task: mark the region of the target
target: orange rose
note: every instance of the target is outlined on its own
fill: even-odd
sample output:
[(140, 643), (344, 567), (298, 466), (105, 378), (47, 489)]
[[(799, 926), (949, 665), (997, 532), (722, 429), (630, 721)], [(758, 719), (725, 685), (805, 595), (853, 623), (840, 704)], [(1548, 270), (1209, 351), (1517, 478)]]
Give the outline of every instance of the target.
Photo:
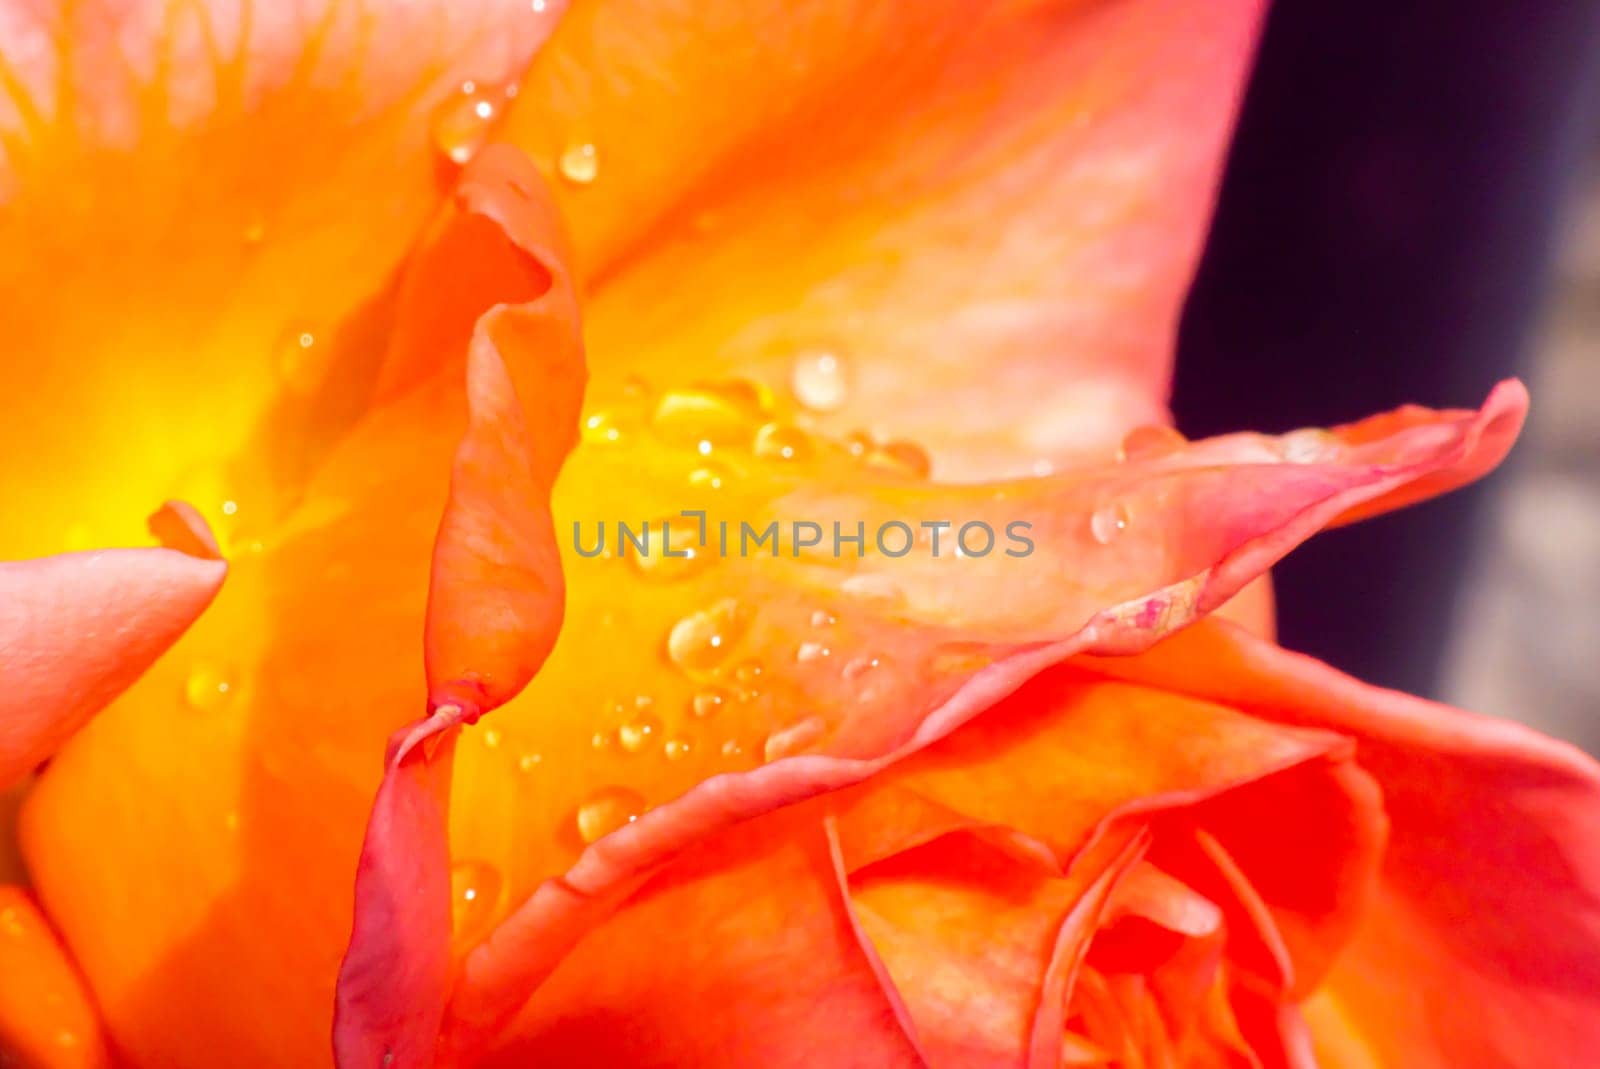
[[(1332, 430), (1187, 442), (1164, 424), (1171, 341), (1258, 14), (1254, 2), (671, 4), (643, 1), (269, 5), (100, 0), (55, 11), (0, 0), (1, 266), (17, 417), (0, 425), (7, 491), (31, 519), (0, 534), (0, 555), (41, 558), (0, 567), (0, 775), (14, 780), (110, 701), (23, 789), (19, 887), (0, 889), (0, 1044), (40, 1066), (989, 1065), (1581, 1066), (1595, 1037), (1596, 772), (1587, 759), (1517, 728), (1370, 688), (1272, 645), (1259, 576), (1308, 535), (1458, 486), (1499, 462), (1522, 423), (1525, 393), (1505, 384), (1475, 413), (1410, 408)], [(670, 529), (674, 553), (624, 548), (616, 523)], [(151, 527), (167, 548), (88, 550), (143, 538), (142, 518), (169, 498)]]

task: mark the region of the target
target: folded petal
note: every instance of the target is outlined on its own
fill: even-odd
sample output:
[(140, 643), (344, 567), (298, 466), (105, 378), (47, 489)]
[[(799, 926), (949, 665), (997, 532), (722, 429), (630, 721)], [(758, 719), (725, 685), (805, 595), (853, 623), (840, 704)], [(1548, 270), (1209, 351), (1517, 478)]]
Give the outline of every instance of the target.
[(457, 156), (480, 144), (506, 101), (502, 88), (516, 78), (565, 1), (496, 0), (371, 5), (349, 0), (264, 5), (243, 0), (97, 0), (68, 4), (0, 1), (0, 320), (7, 324), (6, 390), (29, 398), (0, 425), (0, 481), (29, 518), (0, 532), (0, 556), (30, 556), (134, 539), (149, 504), (176, 495), (194, 500), (222, 532), (257, 530), (298, 492), (313, 461), (362, 410), (381, 348), (386, 293), (398, 261), (450, 184)]
[(91, 998), (69, 958), (30, 896), (18, 886), (0, 886), (0, 1064), (25, 1066), (31, 1069), (108, 1069), (112, 1064)]
[(802, 807), (751, 823), (690, 850), (633, 894), (622, 909), (588, 935), (532, 999), (484, 1062), (484, 1066), (582, 1065), (727, 1067), (919, 1067), (925, 1064), (875, 961), (854, 925), (818, 809)]
[[(1317, 527), (1425, 477), (1505, 450), (1493, 430), (1520, 417), (1520, 392), (1509, 386), (1468, 422), (1451, 414), (1383, 440), (1347, 445), (1334, 433), (1316, 457), (1298, 456), (1287, 439), (1224, 439), (1050, 479), (972, 487), (936, 486), (861, 460), (826, 439), (746, 429), (733, 414), (760, 399), (731, 385), (711, 385), (649, 398), (653, 420), (643, 428), (614, 412), (585, 425), (595, 440), (577, 449), (555, 493), (569, 589), (565, 628), (550, 659), (526, 691), (463, 741), (453, 786), (452, 853), (495, 887), (473, 925), (495, 933), (465, 956), (448, 1026), (468, 1048), (521, 1003), (618, 890), (682, 847), (737, 820), (851, 783), (936, 740), (1052, 664), (1086, 648), (1104, 653), (1137, 651), (1218, 606)], [(826, 548), (739, 544), (744, 524), (780, 529), (811, 519), (867, 528), (982, 519), (998, 532), (1014, 519), (1030, 523), (1036, 551), (1019, 557), (975, 551), (937, 556), (927, 542), (836, 557)], [(608, 558), (591, 552), (595, 519), (673, 516), (677, 556), (649, 555), (618, 542)], [(565, 543), (571, 515), (584, 549)], [(707, 510), (684, 527), (684, 506)], [(793, 445), (789, 456), (771, 449), (774, 438)], [(716, 524), (726, 519), (732, 532), (723, 546)]]
[(90, 717), (137, 678), (195, 621), (216, 596), (228, 567), (221, 561), (166, 548), (90, 551), (31, 560), (0, 562), (0, 790), (10, 786), (48, 757)]
[(598, 395), (610, 400), (630, 375), (746, 375), (776, 383), (830, 434), (861, 428), (925, 443), (940, 474), (960, 478), (1021, 474), (1073, 458), (1108, 456), (1130, 426), (1162, 421), (1177, 317), (1200, 248), (1261, 5), (1254, 0), (1201, 4), (1154, 0), (1114, 4), (936, 1), (888, 6), (852, 0), (820, 6), (727, 0), (689, 5), (607, 0), (574, 9), (532, 66), (506, 132), (564, 180), (562, 211), (573, 220), (583, 272), (595, 290), (587, 321)]
[[(549, 288), (528, 302), (495, 308), (477, 322), (466, 363), (468, 424), (452, 466), (450, 489), (433, 554), (425, 632), (429, 714), (395, 739), (378, 793), (357, 873), (354, 928), (340, 976), (334, 1035), (336, 1062), (342, 1068), (427, 1066), (431, 1061), (449, 983), (450, 887), (446, 820), (453, 735), (463, 723), (470, 723), (518, 693), (546, 659), (560, 629), (565, 592), (549, 504), (552, 485), (576, 437), (584, 374), (575, 296), (558, 254), (536, 243), (540, 234), (505, 231), (542, 270)], [(481, 201), (494, 209), (528, 196), (518, 153), (491, 148), (469, 171), (460, 196), (466, 206)], [(507, 212), (513, 228), (524, 219)]]
[[(1592, 951), (1600, 932), (1600, 771), (1589, 757), (1510, 722), (1484, 718), (1360, 683), (1308, 658), (1278, 649), (1219, 621), (1195, 628), (1132, 660), (1094, 660), (1095, 668), (1219, 700), (1272, 719), (1331, 728), (1356, 738), (1363, 766), (1380, 782), (1393, 829), (1377, 899), (1330, 975), (1317, 1017), (1343, 1064), (1401, 1064), (1422, 1067), (1555, 1067), (1587, 1065), (1600, 1033), (1600, 960)], [(1449, 976), (1450, 998), (1428, 995), (1441, 976)]]
[[(455, 304), (461, 295), (409, 284), (407, 301), (448, 304), (437, 314), (408, 304), (397, 317), (396, 354), (431, 347), (434, 363), (373, 411), (330, 453), (287, 522), (262, 532), (259, 545), (232, 561), (231, 579), (211, 609), (170, 653), (58, 756), (36, 785), (22, 815), (23, 846), (38, 892), (84, 969), (119, 1046), (135, 1065), (206, 1069), (223, 1049), (241, 1065), (327, 1065), (336, 976), (352, 927), (351, 890), (366, 820), (384, 772), (384, 740), (416, 715), (429, 695), (423, 645), (430, 566), (458, 452), (467, 433), (466, 364), (474, 319)], [(451, 225), (419, 251), (418, 271), (444, 273), (437, 256), (463, 266), (489, 260), (504, 269), (475, 281), (479, 314), (500, 303), (498, 349), (506, 367), (536, 367), (548, 353), (517, 348), (534, 338), (515, 329), (520, 307), (549, 290), (550, 274), (517, 242), (527, 241), (538, 177), (487, 155), (464, 178)], [(531, 392), (521, 404), (535, 419), (546, 396)], [(463, 226), (483, 240), (455, 242)], [(490, 216), (510, 222), (477, 229)]]

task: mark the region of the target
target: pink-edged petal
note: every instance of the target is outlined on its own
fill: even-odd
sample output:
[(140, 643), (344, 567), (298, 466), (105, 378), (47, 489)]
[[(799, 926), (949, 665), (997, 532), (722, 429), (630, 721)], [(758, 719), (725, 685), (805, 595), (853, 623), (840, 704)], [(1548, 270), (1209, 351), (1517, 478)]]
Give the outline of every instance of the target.
[[(505, 752), (491, 745), (464, 748), (469, 774), (457, 778), (453, 823), (458, 857), (482, 858), (502, 869), (514, 903), (491, 938), (465, 956), (445, 1028), (469, 1051), (520, 1005), (615, 893), (673, 853), (738, 820), (856, 782), (949, 733), (1047, 667), (1079, 652), (1136, 652), (1218, 606), (1319, 527), (1426, 477), (1504, 453), (1501, 429), (1520, 420), (1523, 394), (1512, 384), (1469, 419), (1449, 412), (1383, 439), (1345, 444), (1335, 433), (1315, 457), (1296, 452), (1291, 439), (1238, 438), (1192, 446), (1208, 460), (1189, 463), (1186, 451), (1029, 483), (955, 488), (886, 479), (874, 498), (829, 467), (825, 478), (781, 481), (759, 518), (861, 517), (868, 522), (957, 516), (1032, 522), (1038, 552), (1025, 560), (868, 556), (845, 567), (796, 556), (725, 557), (687, 583), (632, 586), (648, 591), (621, 616), (611, 594), (629, 588), (627, 561), (570, 562), (569, 640), (559, 645), (533, 685), (497, 718), (497, 729), (563, 770), (590, 764), (593, 777), (559, 774), (543, 792), (524, 792)], [(683, 761), (635, 761), (623, 746), (597, 758), (590, 742), (607, 743), (594, 718), (621, 679), (628, 693), (649, 695), (656, 739), (700, 728), (686, 711), (691, 693), (707, 683), (760, 690), (761, 701), (727, 703), (713, 726), (745, 741), (745, 756), (719, 760), (714, 748)], [(628, 494), (659, 460), (643, 449), (618, 454), (580, 448), (563, 487), (616, 495), (616, 504), (595, 506), (595, 515), (630, 515), (651, 507)], [(722, 597), (750, 607), (709, 670), (663, 671), (661, 644), (681, 616), (725, 607)], [(619, 784), (655, 807), (586, 849), (562, 871), (551, 863), (575, 855), (572, 815), (595, 788)], [(898, 668), (862, 681), (842, 669), (872, 656)], [(746, 657), (760, 659), (760, 684), (739, 683)], [(1097, 518), (1119, 506), (1131, 520), (1108, 529)], [(597, 651), (593, 637), (609, 628), (619, 639)], [(829, 655), (798, 651), (813, 634)], [(765, 738), (769, 764), (750, 767)], [(813, 631), (819, 610), (829, 623), (826, 636)]]
[[(521, 213), (510, 213), (498, 229), (543, 269), (549, 288), (529, 302), (495, 307), (476, 322), (466, 365), (468, 424), (453, 463), (450, 491), (434, 548), (425, 629), (429, 715), (397, 736), (390, 750), (357, 871), (354, 928), (339, 979), (334, 1029), (335, 1062), (343, 1069), (402, 1069), (430, 1064), (448, 988), (450, 930), (447, 813), (454, 731), (518, 693), (548, 655), (561, 625), (564, 589), (550, 512), (550, 493), (562, 460), (575, 441), (584, 376), (575, 297), (558, 255)], [(531, 199), (539, 181), (515, 152), (491, 149), (467, 172), (458, 201), (465, 225), (502, 205)]]
[[(0, 562), (0, 789), (12, 784), (49, 756), (89, 718), (143, 673), (195, 620), (216, 596), (227, 570), (211, 543), (209, 557), (169, 548), (95, 550), (24, 561)], [(192, 534), (188, 549), (205, 549), (204, 542)]]
[[(1328, 977), (1320, 1021), (1337, 1021), (1349, 1034), (1333, 1036), (1333, 1046), (1365, 1052), (1378, 1064), (1403, 1064), (1421, 1069), (1583, 1067), (1600, 1036), (1600, 770), (1590, 758), (1511, 722), (1482, 717), (1361, 683), (1303, 656), (1278, 649), (1223, 622), (1210, 622), (1131, 660), (1094, 660), (1098, 669), (1224, 701), (1265, 717), (1332, 728), (1357, 739), (1362, 764), (1382, 786), (1392, 830), (1376, 901)], [(1441, 977), (1448, 977), (1450, 997), (1432, 997)]]
[(925, 1064), (869, 944), (864, 944), (848, 908), (823, 815), (813, 806), (769, 815), (696, 846), (656, 875), (574, 949), (479, 1065), (499, 1069), (536, 1064), (740, 1069), (756, 1065), (795, 1069), (825, 1066), (913, 1069)]

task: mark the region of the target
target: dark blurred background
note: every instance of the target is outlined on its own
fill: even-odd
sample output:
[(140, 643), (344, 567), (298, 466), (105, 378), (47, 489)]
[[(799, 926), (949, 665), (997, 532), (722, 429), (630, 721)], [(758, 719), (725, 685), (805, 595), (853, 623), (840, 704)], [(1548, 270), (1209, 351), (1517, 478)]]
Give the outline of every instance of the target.
[(1458, 0), (1454, 3), (1278, 0), (1270, 14), (1224, 182), (1216, 222), (1182, 326), (1174, 405), (1179, 426), (1192, 437), (1245, 428), (1276, 430), (1340, 422), (1410, 401), (1436, 406), (1475, 407), (1500, 377), (1522, 375), (1535, 393), (1531, 426), (1506, 467), (1476, 487), (1380, 520), (1322, 535), (1276, 569), (1281, 641), (1372, 681), (1521, 719), (1600, 750), (1600, 8), (1600, 0)]

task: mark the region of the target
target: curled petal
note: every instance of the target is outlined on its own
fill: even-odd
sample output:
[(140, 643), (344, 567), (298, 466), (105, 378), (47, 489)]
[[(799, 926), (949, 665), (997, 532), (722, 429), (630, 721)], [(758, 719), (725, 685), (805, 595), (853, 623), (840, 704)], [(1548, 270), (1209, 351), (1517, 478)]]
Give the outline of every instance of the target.
[(641, 887), (622, 910), (596, 928), (560, 966), (481, 1065), (506, 1068), (534, 1063), (734, 1068), (755, 1065), (800, 1068), (821, 1065), (915, 1069), (927, 1063), (901, 1017), (904, 1012), (850, 911), (821, 814), (812, 806), (776, 813), (692, 849)]
[[(1600, 969), (1589, 951), (1600, 932), (1600, 772), (1590, 758), (1513, 723), (1482, 717), (1360, 683), (1308, 658), (1278, 649), (1222, 622), (1208, 622), (1134, 659), (1093, 660), (1095, 669), (1228, 702), (1262, 717), (1330, 728), (1357, 739), (1362, 763), (1382, 787), (1392, 832), (1374, 903), (1330, 973), (1314, 1020), (1331, 1029), (1324, 1043), (1352, 1064), (1403, 1064), (1421, 1067), (1579, 1067), (1600, 1038)], [(1425, 998), (1424, 990), (1447, 973), (1453, 997)]]
[[(980, 487), (945, 487), (862, 471), (819, 440), (809, 462), (745, 460), (729, 449), (718, 485), (703, 491), (709, 514), (780, 521), (839, 516), (867, 524), (973, 516), (1001, 529), (1012, 517), (1031, 521), (1037, 552), (1022, 556), (871, 552), (841, 562), (827, 553), (723, 551), (713, 535), (700, 545), (707, 560), (636, 562), (619, 546), (611, 560), (568, 557), (568, 627), (531, 688), (461, 750), (452, 820), (455, 855), (494, 867), (508, 890), (494, 907), (501, 927), (464, 959), (448, 1025), (467, 1049), (513, 1011), (616, 893), (676, 851), (732, 822), (854, 783), (941, 738), (1051, 665), (1080, 652), (1136, 652), (1217, 607), (1319, 526), (1423, 479), (1504, 453), (1502, 429), (1521, 418), (1521, 389), (1512, 385), (1469, 419), (1448, 412), (1384, 439), (1346, 443), (1335, 433), (1318, 439), (1327, 450), (1309, 459), (1291, 449), (1294, 439), (1237, 439), (1189, 446), (1206, 460), (1189, 463), (1186, 449), (1068, 476)], [(691, 461), (675, 460), (659, 421), (632, 446), (601, 443), (579, 449), (557, 494), (557, 515), (661, 515)]]
[[(49, 756), (89, 718), (145, 671), (205, 610), (220, 589), (227, 566), (213, 555), (208, 557), (166, 548), (87, 551), (27, 561), (0, 562), (0, 721), (0, 789), (9, 786)], [(191, 549), (204, 550), (200, 537), (191, 534)]]
[[(450, 492), (434, 547), (425, 630), (430, 715), (395, 739), (374, 807), (357, 874), (354, 929), (340, 975), (334, 1030), (335, 1055), (341, 1069), (424, 1066), (430, 1063), (449, 980), (450, 914), (446, 817), (454, 731), (517, 694), (543, 663), (561, 626), (564, 588), (549, 506), (551, 488), (567, 451), (574, 445), (584, 374), (574, 295), (557, 254), (529, 241), (530, 233), (506, 233), (541, 269), (549, 287), (531, 301), (486, 312), (475, 328), (466, 364), (468, 424), (451, 468)], [(527, 200), (537, 181), (514, 151), (492, 150), (475, 163), (465, 182), (464, 200), (497, 203), (488, 186), (503, 198)]]

